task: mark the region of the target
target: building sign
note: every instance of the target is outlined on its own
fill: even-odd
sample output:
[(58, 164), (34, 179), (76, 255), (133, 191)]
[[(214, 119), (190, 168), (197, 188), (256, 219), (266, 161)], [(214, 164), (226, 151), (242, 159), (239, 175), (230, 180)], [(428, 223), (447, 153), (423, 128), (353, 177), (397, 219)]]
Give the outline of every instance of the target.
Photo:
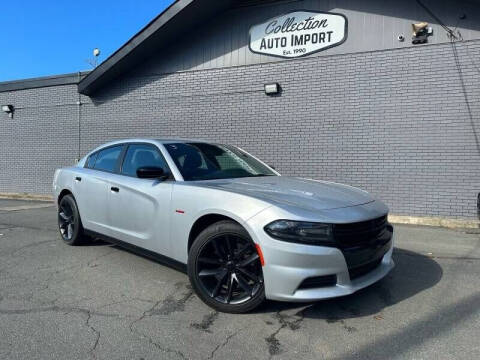
[(288, 58), (299, 57), (340, 45), (347, 39), (347, 19), (344, 15), (324, 12), (302, 11), (296, 11), (268, 20), (267, 22), (253, 26), (250, 30), (250, 41), (249, 46), (251, 51), (257, 53)]

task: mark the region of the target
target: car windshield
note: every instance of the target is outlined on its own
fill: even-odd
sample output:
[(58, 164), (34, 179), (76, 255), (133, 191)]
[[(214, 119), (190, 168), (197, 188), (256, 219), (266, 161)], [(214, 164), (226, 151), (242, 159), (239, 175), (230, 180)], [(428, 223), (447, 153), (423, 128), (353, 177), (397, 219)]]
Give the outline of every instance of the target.
[(170, 143), (165, 146), (185, 180), (187, 181), (250, 177), (261, 176), (273, 176), (277, 175), (271, 169), (241, 150), (232, 146), (203, 143)]

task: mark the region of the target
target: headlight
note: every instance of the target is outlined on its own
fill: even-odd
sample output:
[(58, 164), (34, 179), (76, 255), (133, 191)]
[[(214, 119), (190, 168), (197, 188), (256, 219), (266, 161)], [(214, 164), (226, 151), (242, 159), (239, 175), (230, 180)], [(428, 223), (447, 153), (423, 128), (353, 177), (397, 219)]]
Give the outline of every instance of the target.
[(294, 221), (288, 220), (277, 220), (265, 226), (264, 229), (270, 236), (276, 239), (291, 242), (308, 244), (313, 245), (334, 245), (335, 243), (332, 234), (332, 227), (330, 224)]

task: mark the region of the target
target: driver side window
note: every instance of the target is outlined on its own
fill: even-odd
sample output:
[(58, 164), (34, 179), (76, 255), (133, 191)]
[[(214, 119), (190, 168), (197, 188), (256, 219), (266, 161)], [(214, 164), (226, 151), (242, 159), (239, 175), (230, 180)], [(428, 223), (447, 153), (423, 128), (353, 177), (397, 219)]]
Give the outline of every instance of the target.
[(133, 144), (129, 145), (122, 165), (121, 174), (129, 176), (137, 177), (136, 173), (138, 168), (145, 167), (158, 167), (163, 169), (165, 173), (169, 173), (168, 165), (166, 163), (163, 157), (157, 149), (153, 145), (143, 144)]

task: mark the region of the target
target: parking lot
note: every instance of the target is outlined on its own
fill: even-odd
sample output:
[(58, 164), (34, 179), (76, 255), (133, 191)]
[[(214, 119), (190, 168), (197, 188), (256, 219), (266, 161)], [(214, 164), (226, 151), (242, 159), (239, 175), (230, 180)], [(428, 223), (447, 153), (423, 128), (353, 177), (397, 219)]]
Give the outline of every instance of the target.
[(204, 305), (192, 292), (186, 275), (163, 265), (102, 242), (80, 247), (70, 247), (62, 243), (57, 233), (55, 208), (48, 203), (13, 200), (0, 200), (0, 359), (270, 359), (480, 359), (480, 235), (474, 231), (470, 232), (411, 226), (397, 226), (398, 239), (394, 255), (396, 267), (389, 276), (378, 283), (351, 296), (309, 304), (296, 304), (269, 302), (253, 313), (242, 315), (218, 313)]

